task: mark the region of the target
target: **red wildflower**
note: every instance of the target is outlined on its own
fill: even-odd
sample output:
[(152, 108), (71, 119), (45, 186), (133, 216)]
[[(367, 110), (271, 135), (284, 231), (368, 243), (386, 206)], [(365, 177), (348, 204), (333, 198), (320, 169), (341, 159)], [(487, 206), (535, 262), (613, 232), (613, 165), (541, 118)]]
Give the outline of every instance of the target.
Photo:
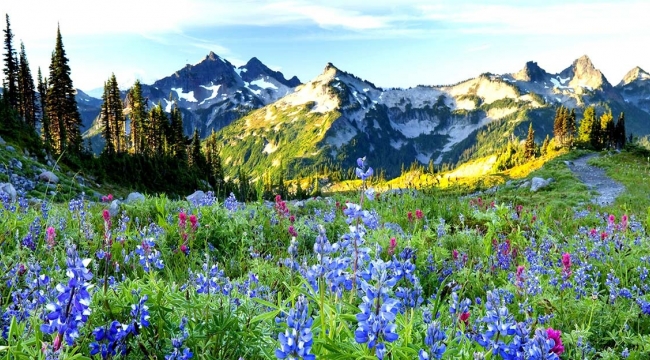
[(459, 315), (459, 320), (463, 322), (465, 326), (466, 327), (470, 326), (469, 325), (470, 312), (468, 311)]
[(416, 209), (416, 210), (415, 214), (417, 219), (419, 220), (423, 219), (423, 213), (420, 209)]
[(551, 347), (551, 352), (552, 352), (558, 355), (562, 354), (565, 350), (561, 339), (561, 332), (560, 330), (556, 330), (552, 328), (549, 328), (545, 331), (547, 331), (548, 338), (554, 340), (554, 345), (552, 349)]

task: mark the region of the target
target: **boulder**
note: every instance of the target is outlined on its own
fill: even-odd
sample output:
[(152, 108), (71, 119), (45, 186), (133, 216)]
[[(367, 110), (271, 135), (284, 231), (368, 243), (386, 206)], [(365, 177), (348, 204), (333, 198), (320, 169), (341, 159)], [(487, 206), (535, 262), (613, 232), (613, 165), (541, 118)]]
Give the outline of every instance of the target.
[(553, 178), (545, 179), (537, 177), (534, 177), (531, 182), (531, 186), (530, 189), (533, 193), (543, 188), (547, 187), (550, 183), (554, 181), (554, 179)]
[(8, 151), (14, 152), (15, 150), (15, 148), (14, 147), (9, 145), (8, 147), (7, 145), (5, 149)]
[(3, 192), (10, 196), (12, 202), (16, 200), (17, 193), (15, 188), (14, 187), (11, 183), (0, 183), (0, 192)]
[(531, 182), (527, 180), (523, 182), (519, 187), (521, 189), (530, 187), (531, 183)]
[(43, 171), (39, 176), (39, 180), (46, 182), (55, 184), (59, 182), (59, 180), (58, 178), (53, 172), (49, 171)]
[(22, 162), (14, 158), (11, 158), (9, 162), (10, 167), (14, 168), (15, 169), (22, 170), (23, 166)]
[(145, 200), (145, 196), (142, 194), (138, 192), (133, 192), (128, 195), (126, 200), (124, 201), (127, 203), (132, 203), (138, 201), (143, 201)]
[(205, 198), (206, 196), (205, 192), (199, 190), (197, 191), (196, 191), (192, 194), (186, 197), (187, 201), (188, 201), (193, 204), (196, 204)]
[(119, 212), (120, 202), (119, 200), (113, 200), (109, 206), (108, 210), (111, 217), (113, 217), (117, 216)]

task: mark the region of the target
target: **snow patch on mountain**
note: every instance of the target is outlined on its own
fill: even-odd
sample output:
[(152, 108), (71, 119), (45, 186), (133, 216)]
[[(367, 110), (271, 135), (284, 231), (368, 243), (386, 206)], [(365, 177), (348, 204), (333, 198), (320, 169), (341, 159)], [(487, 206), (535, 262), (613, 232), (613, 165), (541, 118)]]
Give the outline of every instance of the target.
[(205, 103), (207, 101), (214, 99), (218, 96), (218, 92), (221, 86), (222, 85), (210, 85), (212, 86), (199, 85), (204, 89), (212, 91), (212, 94), (199, 103), (199, 105), (201, 105)]
[(194, 96), (194, 91), (191, 91), (187, 93), (184, 93), (182, 88), (171, 88), (172, 91), (176, 92), (179, 99), (183, 99), (189, 102), (198, 102), (196, 98)]
[(429, 121), (420, 121), (416, 119), (412, 119), (404, 123), (396, 123), (391, 121), (391, 127), (396, 130), (403, 134), (407, 138), (415, 138), (419, 136), (432, 133), (435, 129), (439, 122)]
[(262, 151), (263, 153), (270, 154), (276, 151), (278, 148), (277, 144), (274, 145), (273, 143), (269, 142), (268, 142)]
[[(254, 80), (250, 82), (250, 84), (258, 87), (263, 89), (267, 89), (269, 88), (277, 90), (279, 88), (274, 84), (272, 83), (267, 81), (263, 78), (259, 78), (261, 79)], [(266, 78), (268, 79), (268, 75)]]

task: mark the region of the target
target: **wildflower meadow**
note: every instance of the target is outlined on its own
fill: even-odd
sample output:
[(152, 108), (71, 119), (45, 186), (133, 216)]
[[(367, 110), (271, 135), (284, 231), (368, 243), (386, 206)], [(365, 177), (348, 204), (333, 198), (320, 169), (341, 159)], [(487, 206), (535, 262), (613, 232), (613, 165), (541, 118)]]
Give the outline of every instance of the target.
[(0, 210), (0, 265), (4, 274), (0, 283), (1, 325), (0, 358), (11, 359), (592, 359), (650, 359), (650, 249), (645, 220), (627, 212), (607, 213), (588, 205), (568, 211), (499, 201), (499, 194), (469, 194), (451, 190), (414, 190), (375, 192), (367, 181), (374, 173), (363, 158), (358, 160), (356, 173), (362, 184), (356, 192), (289, 202), (277, 196), (274, 201), (239, 202), (234, 195), (219, 200), (211, 193), (197, 201), (174, 201), (161, 196), (121, 205), (116, 215), (109, 212), (110, 195), (95, 203), (82, 196), (65, 204), (43, 201), (37, 204), (2, 196)]

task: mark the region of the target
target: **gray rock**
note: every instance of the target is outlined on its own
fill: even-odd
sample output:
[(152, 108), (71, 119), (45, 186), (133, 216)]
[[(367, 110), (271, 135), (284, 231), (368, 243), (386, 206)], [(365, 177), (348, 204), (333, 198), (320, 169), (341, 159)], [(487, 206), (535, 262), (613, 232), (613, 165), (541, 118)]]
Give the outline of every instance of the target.
[(86, 180), (81, 176), (78, 175), (74, 177), (74, 178), (80, 186), (85, 186), (86, 182)]
[(205, 192), (199, 190), (197, 191), (196, 191), (192, 194), (186, 197), (187, 201), (188, 201), (193, 204), (196, 204), (205, 198), (206, 196)]
[(15, 169), (22, 170), (23, 166), (22, 162), (14, 158), (11, 158), (9, 162), (10, 167), (14, 168)]
[(138, 201), (143, 201), (145, 200), (145, 196), (142, 194), (138, 192), (133, 192), (128, 195), (126, 201), (125, 199), (125, 203), (132, 203)]
[(571, 161), (564, 161), (564, 163), (568, 166), (572, 166), (575, 164)]
[(15, 148), (14, 147), (9, 145), (10, 146), (6, 146), (6, 150), (9, 151), (14, 152), (15, 150)]
[(54, 165), (51, 160), (47, 160), (46, 164), (47, 164), (48, 167), (52, 167)]
[(295, 207), (299, 208), (303, 208), (304, 206), (304, 202), (302, 201), (295, 201), (294, 204)]
[(54, 183), (55, 184), (59, 182), (59, 180), (58, 178), (53, 172), (49, 171), (43, 171), (39, 176), (39, 180), (50, 183)]
[(26, 149), (25, 148), (23, 152), (27, 158), (28, 157), (30, 156), (30, 155), (28, 150)]
[(119, 200), (113, 200), (109, 206), (108, 210), (111, 217), (113, 217), (117, 216), (119, 212), (120, 202)]
[(5, 145), (6, 143), (6, 142), (1, 136), (0, 138), (0, 145)]
[(17, 193), (15, 188), (14, 187), (11, 183), (0, 183), (0, 192), (3, 192), (7, 194), (11, 197), (12, 202), (16, 200)]
[(532, 180), (530, 189), (533, 193), (541, 189), (546, 187), (555, 180), (553, 178), (545, 179), (537, 177), (534, 177)]
[(519, 187), (521, 189), (530, 187), (531, 183), (529, 180), (527, 180), (523, 182)]

